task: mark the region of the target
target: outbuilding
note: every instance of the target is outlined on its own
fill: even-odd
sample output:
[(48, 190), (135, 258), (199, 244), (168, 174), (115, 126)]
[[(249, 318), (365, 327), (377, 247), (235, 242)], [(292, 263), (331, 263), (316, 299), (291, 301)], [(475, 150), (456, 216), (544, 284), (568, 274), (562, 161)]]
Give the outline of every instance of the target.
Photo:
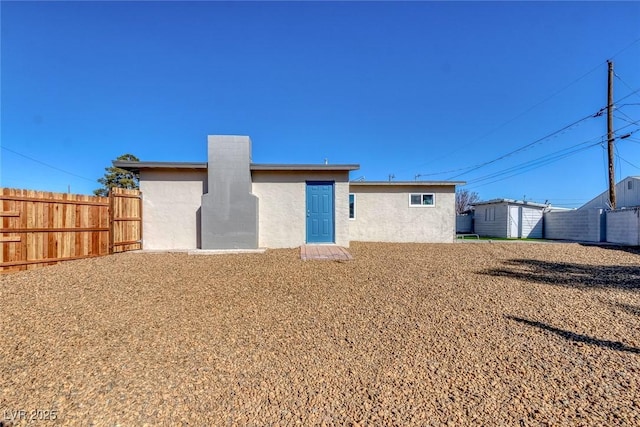
[[(640, 176), (628, 176), (617, 183), (615, 187), (616, 195), (616, 209), (640, 207)], [(611, 209), (611, 204), (609, 200), (609, 191), (603, 191), (603, 192), (586, 203), (577, 210), (600, 209)]]
[(543, 238), (543, 214), (548, 207), (548, 205), (509, 199), (494, 199), (487, 201), (479, 202), (474, 204), (474, 229), (477, 234), (481, 236), (499, 237), (506, 238)]
[(349, 173), (360, 168), (358, 164), (261, 164), (251, 162), (251, 139), (246, 136), (210, 135), (208, 139), (208, 162), (145, 162), (113, 161), (114, 166), (139, 173), (143, 204), (143, 248), (152, 250), (289, 248), (307, 244), (336, 244), (347, 248), (351, 240), (393, 242), (452, 242), (455, 237), (455, 187), (463, 182), (350, 182)]

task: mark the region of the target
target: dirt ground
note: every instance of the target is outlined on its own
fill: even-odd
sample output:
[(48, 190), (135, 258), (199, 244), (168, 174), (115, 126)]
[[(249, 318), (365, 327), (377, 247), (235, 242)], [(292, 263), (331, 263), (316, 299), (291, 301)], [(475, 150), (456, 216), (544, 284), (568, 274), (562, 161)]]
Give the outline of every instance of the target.
[(234, 425), (512, 425), (516, 426), (571, 425), (640, 425), (640, 251), (569, 244), (495, 243), (479, 244), (351, 244), (352, 262), (300, 261), (298, 250), (270, 250), (263, 254), (192, 256), (184, 254), (125, 254), (70, 262), (37, 270), (0, 275), (0, 300), (2, 304), (0, 363), (0, 419), (3, 425), (187, 425), (191, 426)]

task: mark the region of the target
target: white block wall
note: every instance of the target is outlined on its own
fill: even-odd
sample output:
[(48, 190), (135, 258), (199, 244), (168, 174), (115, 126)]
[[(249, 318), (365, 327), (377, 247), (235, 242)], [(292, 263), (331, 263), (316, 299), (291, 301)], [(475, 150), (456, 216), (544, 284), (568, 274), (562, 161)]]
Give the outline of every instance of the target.
[(544, 213), (544, 239), (568, 240), (590, 242), (598, 242), (603, 241), (604, 234), (602, 228), (602, 209), (586, 209), (585, 210), (563, 211), (553, 211)]
[(259, 246), (270, 248), (293, 248), (306, 244), (306, 181), (335, 181), (334, 189), (335, 229), (335, 244), (345, 247), (349, 247), (349, 226), (348, 221), (349, 209), (348, 192), (349, 194), (348, 172), (336, 171), (318, 172), (272, 171), (252, 171), (252, 193), (258, 197), (259, 223)]
[[(352, 185), (350, 191), (356, 195), (356, 218), (349, 221), (349, 234), (352, 241), (387, 242), (419, 242), (448, 243), (453, 241), (455, 237), (455, 186), (422, 187), (408, 186), (366, 186)], [(435, 197), (435, 207), (409, 207), (409, 193), (433, 193)]]
[(607, 242), (636, 246), (640, 245), (640, 207), (633, 209), (626, 209), (607, 212), (606, 219), (606, 238)]
[(143, 199), (143, 250), (194, 249), (198, 247), (200, 232), (199, 228), (200, 222), (199, 218), (202, 194), (206, 191), (207, 175), (205, 170), (161, 169), (163, 170), (142, 170), (140, 177), (140, 188)]
[(469, 214), (464, 214), (462, 215), (456, 215), (456, 233), (473, 233), (473, 215)]

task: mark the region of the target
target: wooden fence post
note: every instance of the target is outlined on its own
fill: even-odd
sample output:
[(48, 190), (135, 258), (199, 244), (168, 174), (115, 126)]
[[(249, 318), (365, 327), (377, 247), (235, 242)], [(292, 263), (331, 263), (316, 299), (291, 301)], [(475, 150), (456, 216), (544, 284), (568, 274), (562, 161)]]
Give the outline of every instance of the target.
[(114, 228), (115, 226), (114, 215), (115, 199), (113, 193), (113, 188), (109, 190), (109, 248), (108, 253), (113, 255), (114, 249), (114, 238), (115, 232)]

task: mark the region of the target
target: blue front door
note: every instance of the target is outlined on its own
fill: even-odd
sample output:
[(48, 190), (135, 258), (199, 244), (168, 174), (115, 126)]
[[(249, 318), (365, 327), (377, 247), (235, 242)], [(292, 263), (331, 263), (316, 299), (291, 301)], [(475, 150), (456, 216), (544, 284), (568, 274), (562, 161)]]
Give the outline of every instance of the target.
[(306, 195), (306, 202), (307, 216), (306, 227), (307, 243), (334, 243), (334, 182), (307, 182)]

